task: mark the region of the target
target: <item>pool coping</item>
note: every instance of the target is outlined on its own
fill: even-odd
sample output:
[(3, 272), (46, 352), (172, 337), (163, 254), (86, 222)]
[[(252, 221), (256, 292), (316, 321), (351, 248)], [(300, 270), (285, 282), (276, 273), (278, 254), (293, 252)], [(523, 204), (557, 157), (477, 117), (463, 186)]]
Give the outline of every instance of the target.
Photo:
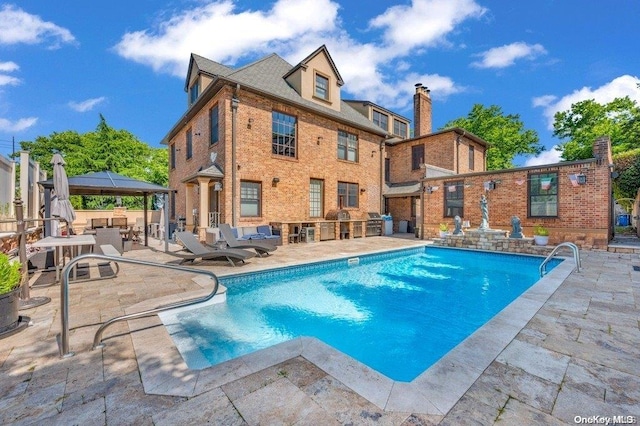
[[(144, 389), (147, 394), (193, 397), (246, 376), (296, 357), (302, 356), (378, 407), (387, 411), (440, 415), (445, 415), (525, 326), (576, 267), (572, 258), (564, 258), (562, 262), (486, 323), (411, 382), (396, 382), (314, 337), (301, 337), (201, 370), (193, 370), (188, 368), (161, 320), (156, 316), (128, 321)], [(195, 281), (203, 287), (201, 291), (172, 295), (139, 303), (128, 308), (127, 313), (138, 312), (143, 309), (207, 294), (211, 285), (208, 278), (196, 277)], [(365, 253), (372, 254), (391, 250), (381, 250)]]

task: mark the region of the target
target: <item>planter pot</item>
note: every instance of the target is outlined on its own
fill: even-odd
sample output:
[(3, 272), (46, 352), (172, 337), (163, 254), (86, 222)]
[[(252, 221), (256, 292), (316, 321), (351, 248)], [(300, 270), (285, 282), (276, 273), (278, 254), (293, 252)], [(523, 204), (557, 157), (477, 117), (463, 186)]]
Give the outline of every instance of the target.
[(448, 235), (448, 231), (439, 231), (439, 234), (440, 238), (444, 238)]
[(549, 240), (549, 236), (546, 236), (534, 235), (534, 240), (535, 244), (541, 246), (545, 246), (547, 245)]
[(0, 295), (0, 336), (11, 331), (18, 327), (20, 318), (18, 313), (20, 302), (19, 296), (20, 294), (20, 286), (18, 288), (6, 294)]

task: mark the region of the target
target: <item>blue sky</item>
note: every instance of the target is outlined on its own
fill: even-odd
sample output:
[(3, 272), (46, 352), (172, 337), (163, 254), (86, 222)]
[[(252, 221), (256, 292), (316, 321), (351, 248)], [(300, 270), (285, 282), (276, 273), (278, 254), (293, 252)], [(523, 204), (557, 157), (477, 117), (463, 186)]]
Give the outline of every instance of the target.
[(344, 98), (369, 100), (412, 119), (413, 84), (420, 82), (432, 89), (434, 130), (456, 117), (466, 116), (474, 104), (499, 105), (505, 114), (519, 114), (527, 129), (536, 130), (547, 151), (538, 158), (517, 158), (519, 165), (557, 162), (558, 157), (553, 148), (559, 141), (552, 136), (553, 114), (583, 99), (595, 99), (602, 104), (626, 95), (640, 103), (639, 0), (540, 0), (536, 1), (490, 0), (402, 0), (365, 2), (350, 0), (205, 1), (201, 0), (112, 0), (108, 2), (31, 0), (0, 3), (0, 154), (10, 154), (12, 137), (18, 142), (70, 129), (82, 133), (95, 130), (101, 113), (112, 127), (129, 130), (142, 141), (156, 147), (188, 106), (183, 84), (191, 51), (229, 66), (240, 66), (274, 51), (294, 65), (322, 44), (326, 44), (345, 82), (342, 92)]

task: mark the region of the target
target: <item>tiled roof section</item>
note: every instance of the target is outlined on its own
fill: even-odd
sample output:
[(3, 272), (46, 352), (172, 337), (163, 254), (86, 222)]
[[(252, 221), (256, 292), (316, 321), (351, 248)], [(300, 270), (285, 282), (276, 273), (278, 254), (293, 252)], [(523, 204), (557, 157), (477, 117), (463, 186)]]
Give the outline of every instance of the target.
[(384, 134), (385, 132), (342, 100), (339, 112), (301, 97), (286, 81), (283, 76), (291, 70), (292, 66), (276, 54), (272, 54), (253, 63), (240, 68), (225, 76), (241, 84), (288, 101), (322, 113), (329, 116), (346, 121), (377, 134)]
[(214, 75), (226, 76), (233, 72), (233, 68), (224, 65), (208, 59), (204, 57), (192, 53), (193, 59), (199, 70), (209, 74)]

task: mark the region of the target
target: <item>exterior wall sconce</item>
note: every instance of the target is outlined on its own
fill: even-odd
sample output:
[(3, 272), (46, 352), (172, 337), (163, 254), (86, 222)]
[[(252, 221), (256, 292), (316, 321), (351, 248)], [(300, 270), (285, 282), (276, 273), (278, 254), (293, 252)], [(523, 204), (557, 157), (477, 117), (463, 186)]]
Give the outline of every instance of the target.
[(196, 132), (195, 134), (194, 132), (194, 136), (199, 136), (202, 134), (200, 132)]
[(375, 157), (374, 156), (377, 151), (376, 150), (372, 150), (371, 153), (371, 157)]
[(366, 192), (366, 189), (364, 188), (360, 188), (360, 193), (362, 193)]
[(215, 182), (213, 187), (214, 191), (221, 191), (222, 189), (222, 183), (220, 182)]
[(587, 176), (583, 173), (581, 173), (577, 175), (577, 182), (579, 185), (583, 185), (587, 183)]
[(323, 139), (323, 137), (322, 136), (318, 136), (317, 139), (317, 145), (320, 145)]
[(278, 177), (274, 177), (272, 180), (272, 186), (275, 187), (276, 187), (280, 180)]
[(494, 181), (489, 181), (488, 184), (488, 189), (491, 190), (495, 190), (496, 188), (496, 182)]
[(439, 187), (437, 186), (433, 186), (429, 185), (429, 186), (424, 187), (424, 192), (428, 194), (430, 194), (437, 190), (438, 190)]
[(252, 128), (253, 118), (250, 118), (248, 119), (247, 128), (250, 129)]

